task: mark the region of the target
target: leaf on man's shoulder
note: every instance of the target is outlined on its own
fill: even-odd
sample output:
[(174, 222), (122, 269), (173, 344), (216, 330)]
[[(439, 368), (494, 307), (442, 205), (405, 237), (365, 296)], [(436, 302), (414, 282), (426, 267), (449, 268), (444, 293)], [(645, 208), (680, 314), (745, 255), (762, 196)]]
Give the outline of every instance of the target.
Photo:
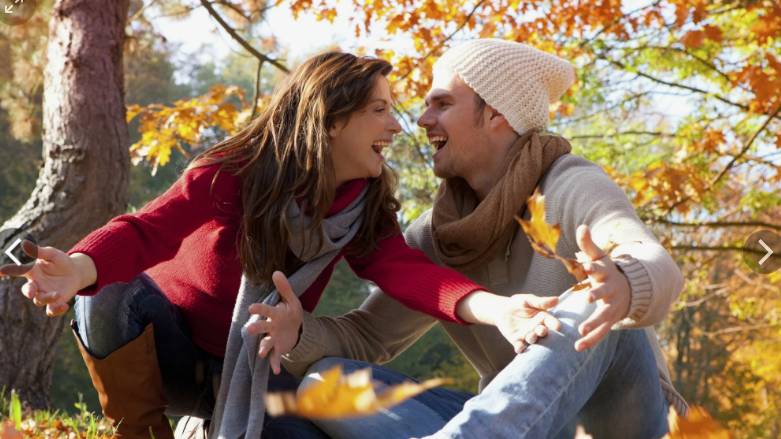
[(272, 416), (293, 415), (311, 419), (339, 419), (372, 415), (384, 409), (394, 406), (427, 390), (448, 383), (446, 379), (432, 379), (421, 383), (407, 382), (386, 388), (378, 395), (375, 391), (375, 383), (371, 378), (371, 369), (363, 369), (343, 376), (340, 365), (321, 373), (322, 380), (309, 386), (297, 394), (293, 392), (281, 392), (269, 393), (265, 396), (266, 410)]

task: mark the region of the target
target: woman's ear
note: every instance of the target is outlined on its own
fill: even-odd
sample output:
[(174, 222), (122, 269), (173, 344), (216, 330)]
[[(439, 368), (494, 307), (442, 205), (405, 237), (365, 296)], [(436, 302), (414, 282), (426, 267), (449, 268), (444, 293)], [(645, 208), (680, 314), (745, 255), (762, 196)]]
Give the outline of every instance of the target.
[(339, 122), (335, 122), (330, 126), (328, 128), (328, 136), (333, 139), (339, 135), (344, 127), (345, 124), (343, 124)]

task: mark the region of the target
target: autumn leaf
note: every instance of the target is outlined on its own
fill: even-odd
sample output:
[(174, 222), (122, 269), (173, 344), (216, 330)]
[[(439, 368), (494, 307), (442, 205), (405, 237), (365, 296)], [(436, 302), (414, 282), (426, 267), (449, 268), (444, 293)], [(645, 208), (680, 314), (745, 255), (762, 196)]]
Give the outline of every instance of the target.
[[(561, 261), (565, 266), (568, 272), (574, 276), (578, 281), (582, 281), (586, 276), (581, 264), (577, 260), (560, 256), (556, 252), (557, 244), (561, 233), (559, 224), (552, 225), (548, 224), (545, 219), (545, 206), (544, 197), (537, 189), (527, 202), (527, 208), (529, 209), (530, 217), (528, 221), (518, 217), (516, 219), (519, 223), (530, 241), (532, 247), (536, 252), (545, 257)], [(584, 289), (590, 286), (586, 283), (575, 284), (572, 290), (576, 291)]]
[(24, 437), (23, 434), (16, 429), (11, 421), (6, 421), (0, 425), (0, 438), (5, 439), (21, 439)]
[(679, 417), (675, 411), (671, 408), (668, 416), (668, 420), (670, 428), (670, 432), (665, 439), (729, 439), (730, 435), (728, 431), (722, 427), (719, 423), (712, 419), (704, 409), (700, 407), (690, 407), (686, 417)]
[(701, 47), (705, 39), (706, 35), (704, 31), (700, 30), (696, 30), (685, 33), (681, 40), (684, 45), (689, 48), (697, 48)]
[(517, 219), (526, 234), (529, 238), (535, 250), (542, 254), (555, 254), (556, 247), (561, 233), (559, 224), (550, 225), (545, 222), (545, 205), (544, 196), (536, 191), (528, 200), (527, 205), (530, 215), (530, 220), (528, 221), (519, 218)]
[(421, 383), (407, 382), (386, 388), (380, 395), (375, 393), (375, 387), (378, 383), (371, 381), (371, 369), (363, 369), (343, 376), (341, 366), (337, 366), (322, 373), (322, 380), (313, 384), (296, 394), (292, 392), (282, 392), (270, 393), (265, 396), (266, 409), (271, 416), (292, 415), (313, 419), (338, 419), (371, 415), (398, 404), (427, 390), (448, 383), (447, 379), (432, 379)]

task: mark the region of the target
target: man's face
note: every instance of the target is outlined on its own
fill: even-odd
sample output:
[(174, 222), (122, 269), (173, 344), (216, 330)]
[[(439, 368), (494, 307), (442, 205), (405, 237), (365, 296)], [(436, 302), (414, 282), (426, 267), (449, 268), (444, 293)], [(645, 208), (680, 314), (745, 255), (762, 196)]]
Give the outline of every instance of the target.
[(426, 109), (418, 120), (418, 125), (426, 129), (430, 143), (437, 149), (433, 157), (435, 175), (441, 178), (461, 177), (469, 180), (469, 175), (489, 163), (485, 123), (481, 123), (483, 112), (477, 113), (477, 94), (455, 73), (443, 73), (439, 72), (434, 75), (432, 87), (425, 99)]

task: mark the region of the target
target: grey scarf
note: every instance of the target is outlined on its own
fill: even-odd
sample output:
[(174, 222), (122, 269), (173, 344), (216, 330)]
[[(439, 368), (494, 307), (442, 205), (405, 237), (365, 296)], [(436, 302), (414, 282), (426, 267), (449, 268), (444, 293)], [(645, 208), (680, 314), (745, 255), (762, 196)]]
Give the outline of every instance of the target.
[[(218, 395), (210, 429), (220, 439), (260, 438), (265, 414), (264, 399), (269, 371), (268, 359), (262, 359), (257, 356), (261, 336), (250, 336), (242, 329), (249, 319), (248, 306), (259, 301), (273, 306), (279, 302), (279, 294), (272, 284), (256, 285), (243, 276), (234, 310), (226, 350)], [(319, 234), (323, 245), (317, 249), (318, 237), (304, 235), (310, 219), (303, 214), (295, 202), (288, 207), (287, 214), (293, 231), (290, 237), (289, 249), (305, 264), (289, 277), (289, 282), (297, 295), (303, 294), (328, 265), (353, 238), (361, 225), (367, 188), (357, 198), (339, 213), (323, 220), (321, 228), (314, 234)]]

